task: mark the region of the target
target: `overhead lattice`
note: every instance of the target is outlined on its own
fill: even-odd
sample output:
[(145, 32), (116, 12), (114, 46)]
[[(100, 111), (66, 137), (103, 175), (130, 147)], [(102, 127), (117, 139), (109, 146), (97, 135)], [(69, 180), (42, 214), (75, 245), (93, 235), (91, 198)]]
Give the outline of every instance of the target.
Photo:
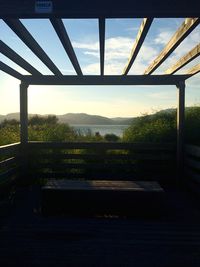
[[(113, 16), (112, 12), (108, 14), (101, 9), (98, 14), (92, 13), (92, 9), (83, 8), (83, 11), (79, 10), (75, 16), (72, 9), (70, 14), (69, 8), (60, 12), (52, 12), (49, 14), (38, 14), (28, 9), (23, 9), (23, 12), (11, 10), (9, 14), (8, 10), (8, 6), (4, 5), (0, 12), (0, 17), (21, 40), (43, 63), (54, 75), (44, 75), (36, 68), (24, 58), (17, 53), (14, 48), (12, 48), (5, 43), (4, 40), (0, 40), (0, 51), (3, 55), (22, 68), (31, 74), (27, 75), (22, 74), (4, 62), (0, 61), (0, 69), (14, 77), (28, 84), (51, 84), (86, 85), (94, 84), (99, 85), (111, 85), (122, 84), (126, 85), (141, 84), (176, 84), (181, 81), (183, 81), (200, 72), (200, 64), (198, 63), (192, 66), (187, 72), (180, 74), (175, 73), (200, 56), (200, 43), (187, 52), (184, 56), (180, 57), (178, 61), (167, 69), (162, 74), (156, 75), (154, 73), (168, 58), (175, 50), (189, 35), (200, 23), (200, 17), (193, 17), (185, 18), (184, 22), (179, 27), (174, 33), (169, 41), (163, 49), (146, 69), (142, 75), (128, 75), (131, 68), (138, 56), (154, 18), (150, 16), (143, 18), (136, 37), (133, 43), (129, 58), (120, 75), (105, 75), (105, 42), (106, 20)], [(98, 23), (100, 66), (100, 75), (84, 75), (77, 56), (65, 26), (62, 19), (71, 16), (89, 17), (97, 15)], [(63, 75), (60, 69), (52, 60), (20, 20), (20, 18), (31, 18), (44, 17), (49, 20), (63, 47), (75, 71), (76, 75)], [(118, 13), (119, 17), (125, 17), (130, 16), (131, 11), (127, 9), (120, 14), (118, 8)], [(155, 15), (162, 17), (165, 13), (156, 14), (155, 10)], [(137, 14), (133, 10), (132, 17)], [(149, 14), (144, 9), (144, 15)], [(140, 12), (138, 16), (141, 16), (141, 11), (139, 7)], [(192, 14), (190, 10), (189, 15)]]

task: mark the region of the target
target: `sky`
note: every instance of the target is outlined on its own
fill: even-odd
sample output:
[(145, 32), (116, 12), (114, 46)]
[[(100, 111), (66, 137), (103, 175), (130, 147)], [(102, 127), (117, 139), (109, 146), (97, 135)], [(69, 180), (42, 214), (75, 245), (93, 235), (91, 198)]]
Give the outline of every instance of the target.
[[(29, 86), (28, 93), (28, 113), (47, 114), (83, 113), (96, 114), (109, 117), (130, 117), (137, 116), (148, 113), (152, 113), (162, 109), (177, 107), (177, 90), (175, 86)], [(143, 19), (106, 19), (106, 26), (105, 55), (105, 75), (121, 75), (127, 62), (139, 28)], [(98, 19), (64, 19), (63, 22), (70, 38), (84, 75), (97, 75), (100, 73), (99, 50)], [(185, 19), (154, 19), (151, 27), (137, 58), (128, 74), (143, 74), (148, 65), (154, 60), (168, 42), (173, 34)], [(72, 65), (48, 19), (23, 19), (22, 22), (64, 75), (76, 75)], [(0, 114), (6, 114), (19, 111), (19, 85), (20, 81), (0, 71)], [(47, 74), (52, 75), (51, 71), (46, 67), (2, 20), (0, 20), (0, 37), (6, 44), (12, 48), (43, 74)], [(180, 58), (200, 42), (200, 26), (197, 26), (195, 29), (169, 57), (153, 74), (161, 74), (177, 61)], [(196, 105), (200, 105), (200, 74), (199, 74), (186, 81), (186, 106)], [(12, 67), (22, 74), (29, 74), (24, 70), (0, 53), (0, 60)], [(186, 70), (200, 62), (200, 56), (177, 72), (177, 74), (186, 72)]]

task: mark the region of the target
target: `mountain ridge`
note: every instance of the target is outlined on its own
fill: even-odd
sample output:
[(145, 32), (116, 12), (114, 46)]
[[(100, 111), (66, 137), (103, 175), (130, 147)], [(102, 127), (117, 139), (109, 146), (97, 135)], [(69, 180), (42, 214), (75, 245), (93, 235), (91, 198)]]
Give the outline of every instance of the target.
[[(58, 115), (54, 115), (57, 117), (60, 123), (66, 123), (70, 125), (79, 125), (83, 124), (88, 125), (128, 125), (132, 123), (135, 118), (118, 117), (114, 118), (109, 118), (104, 116), (98, 115), (92, 115), (85, 113), (65, 113), (67, 114)], [(6, 119), (9, 120), (14, 119), (18, 121), (20, 117), (19, 112), (15, 112), (17, 113), (11, 113), (4, 115), (0, 115), (0, 122), (1, 122)], [(49, 115), (53, 115), (55, 114), (47, 114), (43, 115), (39, 114), (29, 114), (29, 118), (37, 115), (40, 116), (44, 117)]]

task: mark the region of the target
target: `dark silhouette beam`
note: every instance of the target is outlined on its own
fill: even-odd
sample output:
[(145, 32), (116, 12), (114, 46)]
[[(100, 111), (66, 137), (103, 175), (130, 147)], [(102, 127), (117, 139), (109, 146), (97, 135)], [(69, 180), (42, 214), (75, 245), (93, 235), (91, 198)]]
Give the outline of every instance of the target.
[(70, 75), (66, 75), (62, 77), (57, 77), (49, 75), (46, 75), (34, 77), (29, 75), (23, 75), (23, 81), (31, 85), (174, 85), (182, 81), (183, 81), (189, 77), (189, 75), (133, 75), (123, 76), (109, 75), (104, 76), (94, 75), (86, 75), (82, 76)]
[(7, 45), (2, 41), (0, 39), (0, 52), (10, 59), (11, 60), (17, 64), (28, 72), (32, 74), (33, 75), (43, 75), (31, 65), (19, 55)]
[(100, 75), (103, 76), (104, 74), (104, 65), (105, 49), (105, 18), (99, 18), (99, 37), (100, 53)]
[(0, 70), (14, 77), (15, 78), (19, 79), (20, 80), (24, 79), (23, 78), (23, 75), (12, 68), (1, 61), (0, 62)]
[(16, 34), (31, 50), (32, 52), (36, 54), (36, 55), (56, 76), (62, 76), (62, 74), (60, 71), (41, 47), (36, 41), (33, 37), (25, 27), (19, 20), (13, 19), (4, 19), (5, 22)]
[(61, 19), (58, 19), (54, 18), (49, 20), (51, 21), (51, 22), (62, 44), (73, 66), (75, 70), (78, 75), (82, 75), (82, 71), (81, 69), (75, 53), (73, 48), (71, 42), (64, 25)]

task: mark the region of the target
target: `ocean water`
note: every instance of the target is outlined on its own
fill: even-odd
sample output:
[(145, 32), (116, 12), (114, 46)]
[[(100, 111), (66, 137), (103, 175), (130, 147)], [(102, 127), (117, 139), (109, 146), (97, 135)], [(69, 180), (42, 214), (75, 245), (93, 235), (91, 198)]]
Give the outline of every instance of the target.
[(122, 137), (123, 133), (124, 130), (130, 126), (128, 125), (69, 125), (71, 126), (76, 130), (81, 132), (83, 134), (88, 134), (86, 133), (91, 132), (92, 134), (96, 134), (94, 133), (99, 132), (99, 134), (103, 136), (107, 134), (114, 134), (120, 137)]

